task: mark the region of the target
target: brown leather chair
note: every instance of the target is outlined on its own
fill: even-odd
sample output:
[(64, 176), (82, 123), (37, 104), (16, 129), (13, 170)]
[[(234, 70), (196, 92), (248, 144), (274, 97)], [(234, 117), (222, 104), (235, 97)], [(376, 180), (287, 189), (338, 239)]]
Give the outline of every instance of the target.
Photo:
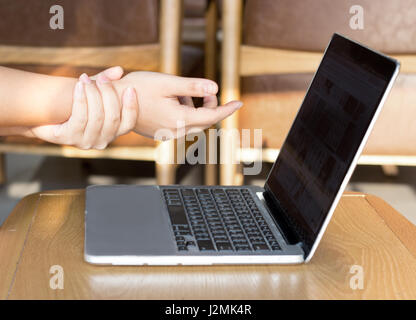
[[(400, 165), (416, 165), (416, 127), (413, 120), (416, 116), (416, 23), (416, 0), (381, 1), (361, 0), (357, 1), (345, 0), (305, 0), (301, 1), (283, 0), (248, 0), (244, 3), (240, 0), (223, 1), (222, 100), (242, 99), (245, 105), (236, 115), (222, 122), (223, 128), (261, 128), (263, 132), (262, 160), (273, 163), (306, 92), (308, 85), (332, 34), (338, 32), (382, 52), (395, 56), (402, 63), (401, 72), (378, 121), (360, 160), (361, 164)], [(221, 166), (221, 184), (240, 184), (243, 180), (237, 165), (225, 164)], [(364, 10), (364, 30), (354, 30), (349, 27), (351, 5), (361, 5)], [(229, 150), (226, 145), (220, 149), (228, 158), (236, 154), (239, 159), (245, 161), (253, 157), (253, 149), (237, 150)]]
[[(180, 48), (181, 34), (182, 0), (126, 0), (122, 1), (104, 0), (62, 0), (57, 3), (64, 8), (64, 30), (53, 30), (48, 27), (51, 16), (48, 9), (57, 2), (50, 0), (30, 2), (23, 0), (0, 0), (0, 9), (2, 16), (0, 23), (0, 64), (31, 71), (64, 76), (78, 76), (83, 72), (94, 74), (106, 67), (116, 65), (124, 67), (126, 71), (137, 70), (145, 70), (188, 75), (199, 66), (202, 56), (201, 51), (188, 47)], [(91, 150), (86, 151), (66, 146), (58, 146), (42, 142), (38, 140), (15, 137), (7, 137), (0, 142), (1, 162), (3, 169), (0, 175), (0, 180), (5, 181), (3, 153), (8, 152), (31, 153), (69, 157), (108, 158), (156, 161), (159, 156), (168, 156), (174, 152), (172, 146), (174, 141), (163, 143), (157, 154), (154, 140), (131, 133), (116, 139), (105, 151)], [(170, 184), (175, 182), (175, 172), (176, 166), (156, 163), (157, 181), (161, 184)], [(181, 72), (181, 60), (184, 61)]]

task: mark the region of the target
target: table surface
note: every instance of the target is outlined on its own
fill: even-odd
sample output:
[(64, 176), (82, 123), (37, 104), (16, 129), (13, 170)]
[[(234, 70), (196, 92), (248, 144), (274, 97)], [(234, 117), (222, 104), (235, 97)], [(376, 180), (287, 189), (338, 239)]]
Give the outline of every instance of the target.
[[(344, 194), (315, 255), (309, 264), (288, 266), (270, 265), (244, 266), (188, 266), (158, 267), (140, 266), (134, 267), (94, 266), (83, 261), (84, 221), (84, 190), (65, 190), (44, 192), (31, 195), (21, 200), (0, 229), (0, 299), (355, 299), (416, 298), (416, 227), (382, 200), (374, 196), (361, 194)], [(50, 289), (51, 276), (50, 268), (55, 265), (62, 266), (64, 273), (64, 289)], [(362, 289), (350, 285), (357, 284), (357, 276), (362, 276)]]

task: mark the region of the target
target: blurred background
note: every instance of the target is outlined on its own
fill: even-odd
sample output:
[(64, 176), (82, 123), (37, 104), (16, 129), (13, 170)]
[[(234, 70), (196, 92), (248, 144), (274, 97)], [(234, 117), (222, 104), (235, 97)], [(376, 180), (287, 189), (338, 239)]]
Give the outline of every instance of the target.
[[(0, 225), (24, 195), (44, 190), (82, 188), (92, 184), (113, 184), (117, 183), (138, 184), (254, 184), (262, 186), (283, 142), (332, 33), (338, 32), (401, 60), (402, 70), (383, 110), (349, 185), (348, 190), (374, 194), (384, 199), (416, 225), (416, 0), (379, 0), (376, 7), (371, 0), (164, 0), (52, 0), (0, 0), (0, 65), (48, 74), (76, 77), (85, 72), (91, 75), (109, 66), (122, 65), (127, 72), (134, 70), (150, 70), (186, 76), (205, 77), (215, 80), (220, 84), (220, 100), (242, 99), (245, 105), (237, 114), (218, 125), (224, 128), (262, 128), (262, 172), (256, 176), (242, 176), (242, 165), (164, 165), (157, 162), (156, 142), (133, 133), (120, 137), (104, 151), (82, 151), (71, 147), (50, 145), (41, 141), (16, 137), (1, 137), (0, 144)], [(253, 148), (235, 149), (219, 146), (219, 151), (229, 156), (235, 154), (243, 162), (259, 161)], [(52, 5), (60, 5), (64, 11), (64, 29), (51, 29), (49, 22), (53, 15), (49, 11)], [(351, 23), (352, 19), (360, 19), (359, 12), (350, 9), (358, 5), (362, 10), (363, 25)], [(172, 141), (161, 148), (164, 153), (174, 152)]]

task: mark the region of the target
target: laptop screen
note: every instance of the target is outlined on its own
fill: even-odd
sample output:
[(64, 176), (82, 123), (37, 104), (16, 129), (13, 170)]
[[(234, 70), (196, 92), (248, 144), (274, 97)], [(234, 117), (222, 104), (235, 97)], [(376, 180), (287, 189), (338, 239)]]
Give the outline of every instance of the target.
[(327, 49), (284, 144), (266, 182), (266, 190), (279, 205), (307, 248), (312, 246), (334, 201), (350, 167), (397, 66), (394, 61), (335, 34)]

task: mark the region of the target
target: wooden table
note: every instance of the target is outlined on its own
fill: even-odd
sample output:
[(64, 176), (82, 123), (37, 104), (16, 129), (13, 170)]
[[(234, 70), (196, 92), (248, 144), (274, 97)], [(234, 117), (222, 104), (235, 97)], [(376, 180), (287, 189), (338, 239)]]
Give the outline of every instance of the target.
[[(0, 299), (206, 299), (353, 299), (416, 298), (416, 227), (379, 198), (361, 194), (347, 194), (343, 196), (325, 235), (312, 261), (307, 265), (283, 266), (148, 267), (119, 267), (93, 266), (83, 261), (84, 219), (84, 192), (79, 190), (44, 192), (30, 195), (20, 202), (0, 230)], [(64, 273), (64, 290), (50, 289), (50, 268), (54, 265), (62, 266)], [(352, 289), (350, 285), (352, 277), (359, 275), (350, 272), (361, 268), (363, 272), (363, 288)]]

